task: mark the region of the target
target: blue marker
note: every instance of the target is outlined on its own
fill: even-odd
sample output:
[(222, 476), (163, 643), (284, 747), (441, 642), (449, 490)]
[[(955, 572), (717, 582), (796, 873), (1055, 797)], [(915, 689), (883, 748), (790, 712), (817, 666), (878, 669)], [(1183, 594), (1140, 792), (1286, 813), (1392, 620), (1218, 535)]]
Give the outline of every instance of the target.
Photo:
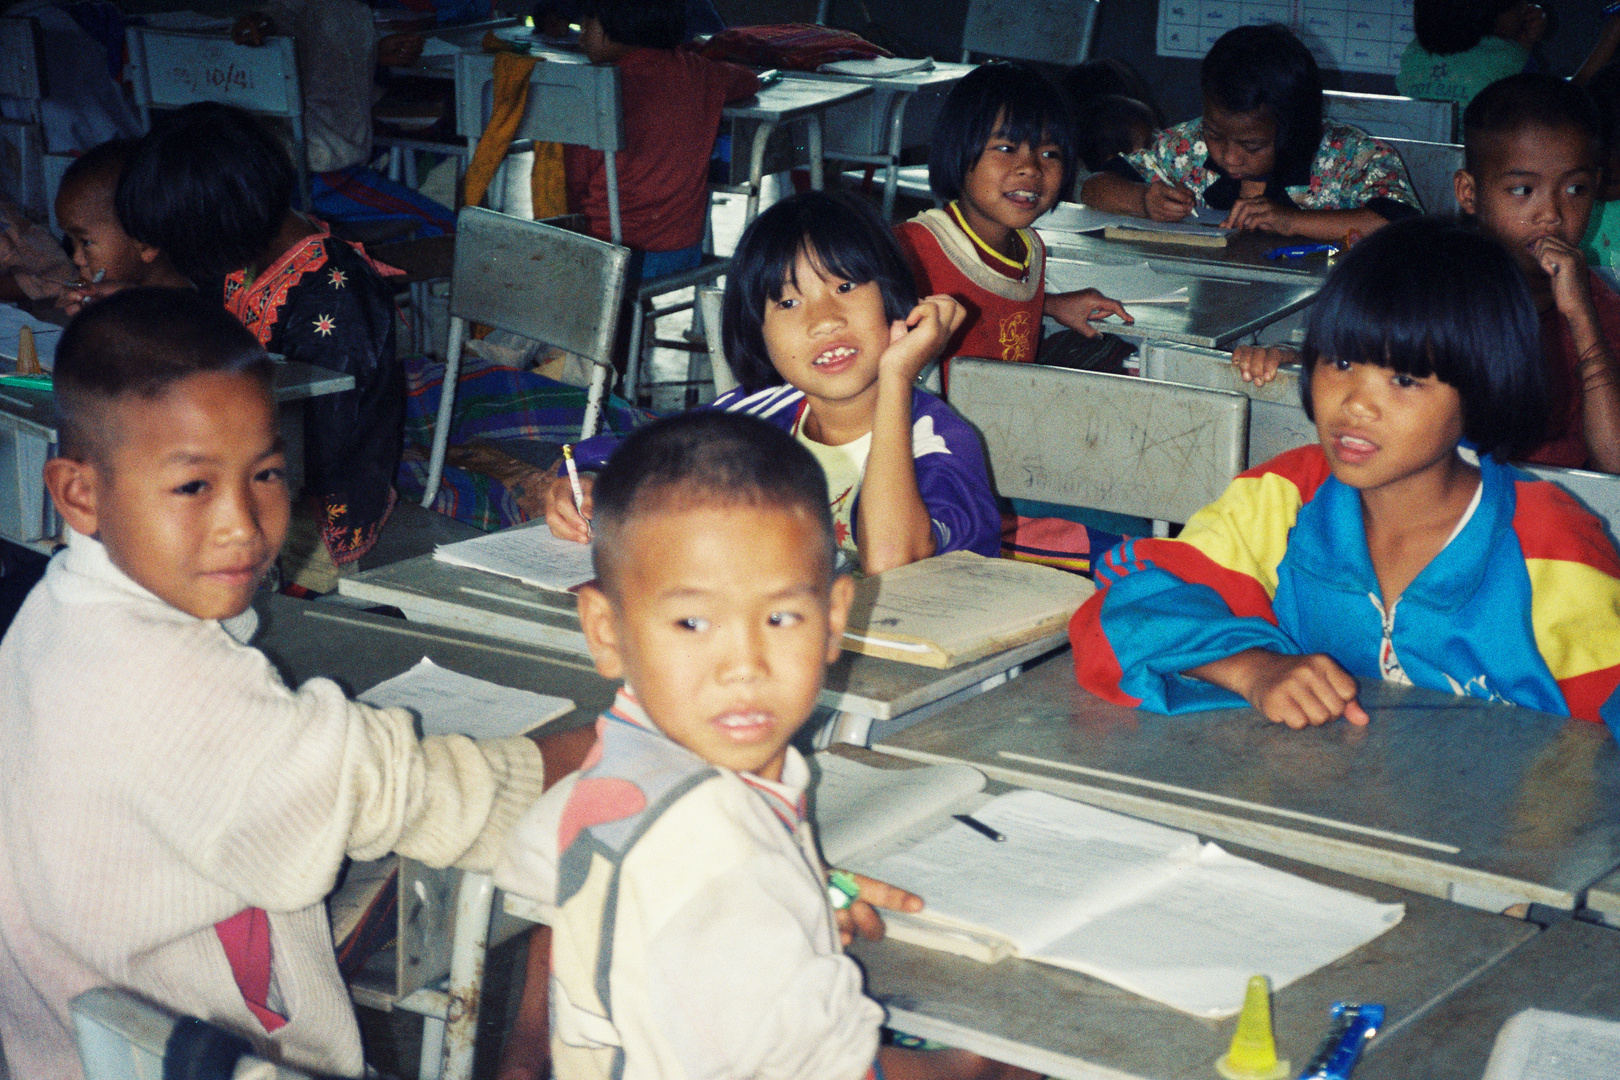
[(1277, 247), (1267, 252), (1266, 257), (1272, 259), (1299, 258), (1318, 253), (1325, 253), (1331, 256), (1337, 253), (1338, 249), (1337, 245), (1322, 243)]

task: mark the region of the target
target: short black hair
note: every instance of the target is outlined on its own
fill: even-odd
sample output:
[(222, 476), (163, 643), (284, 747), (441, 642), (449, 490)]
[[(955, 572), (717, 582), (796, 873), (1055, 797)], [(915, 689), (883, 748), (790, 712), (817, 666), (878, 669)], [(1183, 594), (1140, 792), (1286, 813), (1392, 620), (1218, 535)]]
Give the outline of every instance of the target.
[(1529, 452), (1544, 440), (1549, 409), (1540, 344), (1540, 322), (1527, 286), (1510, 253), (1497, 241), (1472, 226), (1429, 215), (1390, 223), (1354, 246), (1333, 268), (1311, 308), (1302, 356), (1306, 377), (1301, 384), (1306, 414), (1311, 416), (1310, 375), (1319, 360), (1374, 364), (1420, 378), (1432, 375), (1457, 389), (1462, 403), (1464, 436), (1481, 453), (1504, 459)]
[(1521, 0), (1413, 0), (1413, 26), (1418, 43), (1427, 52), (1437, 55), (1450, 55), (1472, 49), (1492, 30), (1497, 19)]
[(150, 400), (160, 397), (174, 384), (195, 374), (218, 371), (244, 373), (272, 392), (273, 366), (256, 337), (218, 303), (209, 301), (190, 289), (139, 287), (121, 291), (83, 309), (66, 327), (54, 353), (53, 387), (62, 457), (105, 465), (109, 461), (104, 408), (128, 395)]
[(1064, 93), (1032, 66), (1018, 61), (994, 60), (977, 66), (953, 86), (944, 104), (934, 132), (929, 155), (929, 185), (934, 194), (946, 202), (960, 197), (965, 180), (993, 136), (1003, 137), (1012, 143), (1036, 146), (1047, 139), (1059, 146), (1063, 157), (1064, 173), (1060, 190), (1066, 194), (1073, 188), (1076, 160), (1074, 119)]
[(605, 35), (614, 42), (628, 46), (672, 50), (681, 44), (686, 35), (686, 18), (683, 0), (583, 0), (582, 17), (597, 18)]
[(115, 203), (122, 228), (138, 241), (162, 249), (176, 269), (200, 289), (220, 296), (225, 276), (263, 257), (291, 207), (298, 174), (284, 145), (257, 117), (233, 106), (204, 102), (183, 107), (143, 138), (125, 168)]
[(744, 232), (733, 254), (724, 295), (721, 332), (727, 361), (739, 383), (750, 392), (784, 382), (773, 365), (764, 339), (763, 324), (766, 305), (780, 300), (785, 285), (795, 283), (795, 267), (801, 253), (810, 255), (814, 263), (829, 273), (856, 284), (878, 283), (888, 321), (905, 318), (918, 301), (912, 275), (893, 235), (870, 204), (842, 193), (807, 191), (778, 202), (757, 217)]
[(64, 190), (73, 185), (93, 180), (99, 180), (107, 183), (107, 195), (112, 198), (127, 161), (139, 141), (131, 138), (109, 140), (88, 150), (68, 164), (60, 177), (58, 191)]
[(1309, 167), (1322, 138), (1322, 80), (1320, 69), (1308, 48), (1282, 24), (1239, 26), (1219, 37), (1201, 63), (1201, 91), (1205, 98), (1225, 110), (1241, 114), (1265, 108), (1275, 121), (1276, 171)]
[(1066, 70), (1059, 80), (1059, 86), (1068, 99), (1077, 123), (1084, 121), (1083, 106), (1095, 99), (1108, 95), (1116, 95), (1142, 102), (1152, 113), (1155, 129), (1165, 127), (1165, 117), (1146, 81), (1129, 65), (1113, 56), (1082, 61)]
[(1464, 110), (1463, 119), (1465, 155), (1465, 168), (1478, 178), (1487, 146), (1497, 137), (1516, 133), (1525, 128), (1555, 129), (1572, 126), (1590, 138), (1595, 155), (1602, 141), (1603, 119), (1597, 104), (1584, 88), (1571, 82), (1542, 73), (1521, 73), (1491, 83), (1477, 94)]
[(1147, 104), (1133, 98), (1110, 94), (1091, 98), (1078, 124), (1078, 157), (1088, 170), (1097, 171), (1113, 157), (1138, 149), (1134, 137), (1139, 128), (1145, 128), (1151, 135), (1158, 127), (1153, 111)]
[(613, 594), (615, 562), (621, 558), (622, 532), (635, 517), (664, 510), (705, 506), (771, 506), (798, 509), (810, 516), (823, 540), (820, 551), (829, 585), (834, 575), (836, 547), (825, 475), (809, 449), (777, 427), (747, 414), (701, 409), (665, 418), (633, 432), (615, 451), (593, 487), (593, 562), (598, 579), (609, 593)]

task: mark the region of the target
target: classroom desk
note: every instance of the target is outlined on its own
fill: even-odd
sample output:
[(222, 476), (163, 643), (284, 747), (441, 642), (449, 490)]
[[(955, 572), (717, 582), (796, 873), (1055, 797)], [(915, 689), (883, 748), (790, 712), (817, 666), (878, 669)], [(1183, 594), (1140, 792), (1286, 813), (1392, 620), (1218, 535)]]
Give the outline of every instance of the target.
[(1358, 1080), (1479, 1080), (1498, 1031), (1511, 1016), (1527, 1007), (1620, 1021), (1620, 931), (1571, 920), (1560, 922), (1523, 943), (1467, 987), (1448, 997), (1420, 1019), (1376, 1040), (1355, 1075)]
[(883, 220), (892, 220), (901, 154), (907, 147), (928, 145), (947, 94), (976, 65), (935, 61), (931, 69), (884, 77), (860, 76), (835, 73), (800, 73), (796, 77), (868, 85), (873, 89), (870, 97), (829, 108), (824, 120), (825, 154), (836, 160), (880, 166), (883, 170)]
[[(1095, 324), (1109, 333), (1132, 340), (1167, 341), (1210, 348), (1229, 348), (1246, 337), (1308, 305), (1320, 287), (1315, 280), (1280, 281), (1244, 280), (1206, 276), (1185, 267), (1169, 272), (1159, 271), (1167, 288), (1187, 286), (1188, 303), (1167, 305), (1126, 305), (1136, 321), (1128, 325), (1113, 319)], [(1049, 250), (1046, 267), (1046, 290), (1055, 293), (1095, 287), (1107, 295), (1118, 295), (1109, 286), (1111, 276), (1126, 270), (1113, 253), (1097, 258), (1074, 258), (1067, 252), (1060, 256)]]
[(1145, 259), (1156, 270), (1244, 280), (1290, 282), (1313, 281), (1320, 285), (1331, 265), (1325, 253), (1294, 259), (1267, 259), (1265, 253), (1285, 244), (1308, 242), (1257, 231), (1232, 234), (1225, 248), (1206, 248), (1182, 244), (1106, 239), (1099, 233), (1075, 233), (1044, 229), (1039, 230), (1047, 246), (1048, 258), (1091, 260), (1124, 259), (1139, 261)]
[[(803, 121), (806, 131), (806, 150), (812, 188), (820, 190), (824, 187), (823, 118), (829, 109), (872, 96), (871, 85), (785, 76), (779, 81), (760, 90), (754, 97), (723, 107), (722, 120), (730, 125), (732, 140), (730, 184), (747, 195), (744, 225), (757, 215), (764, 175), (796, 164), (796, 158), (784, 161), (767, 157), (774, 133), (784, 125)], [(742, 161), (747, 160), (747, 173), (741, 172)], [(741, 152), (744, 146), (748, 147), (746, 159)]]
[(1004, 780), (1489, 910), (1529, 901), (1572, 910), (1586, 888), (1620, 865), (1620, 751), (1603, 725), (1362, 680), (1361, 700), (1373, 717), (1366, 729), (1339, 722), (1299, 733), (1271, 724), (1250, 708), (1165, 716), (1109, 704), (1078, 689), (1068, 655), (1061, 655), (1003, 686), (941, 712), (879, 744), (882, 750), (923, 761), (963, 761)]
[(1620, 926), (1620, 869), (1592, 885), (1586, 894), (1585, 907), (1595, 913), (1611, 926)]
[[(369, 603), (394, 605), (420, 623), (483, 634), (521, 644), (547, 647), (583, 657), (588, 656), (573, 597), (501, 576), (435, 560), (429, 554), (339, 579), (339, 593)], [(954, 702), (981, 692), (1030, 660), (1064, 646), (1067, 637), (1061, 631), (952, 669), (932, 669), (846, 651), (829, 669), (817, 702), (826, 708), (850, 715), (837, 721), (838, 730), (848, 739), (865, 743), (870, 737), (884, 737)]]
[[(45, 491), (42, 474), (44, 462), (55, 453), (57, 443), (56, 414), (51, 392), (12, 386), (0, 387), (0, 537), (48, 552), (64, 527)], [(353, 389), (354, 376), (297, 362), (279, 361), (273, 366), (280, 433), (287, 449), (289, 487), (295, 491), (302, 485), (303, 400)], [(0, 358), (15, 365), (15, 345), (9, 353), (0, 348)]]
[[(865, 967), (868, 992), (888, 1009), (890, 1027), (1068, 1080), (1201, 1080), (1215, 1076), (1213, 1061), (1227, 1050), (1238, 1018), (1214, 1021), (1195, 1018), (1080, 973), (1013, 958), (990, 965), (895, 941), (860, 941), (850, 949)], [(1406, 903), (1403, 922), (1360, 949), (1273, 995), (1272, 1006), (1279, 1057), (1290, 1059), (1296, 1076), (1327, 1030), (1330, 1004), (1337, 1000), (1376, 1001), (1387, 1005), (1385, 1032), (1398, 1031), (1537, 934), (1533, 924), (1463, 908), (1435, 898), (1234, 847), (1233, 851), (1299, 875), (1385, 902)]]

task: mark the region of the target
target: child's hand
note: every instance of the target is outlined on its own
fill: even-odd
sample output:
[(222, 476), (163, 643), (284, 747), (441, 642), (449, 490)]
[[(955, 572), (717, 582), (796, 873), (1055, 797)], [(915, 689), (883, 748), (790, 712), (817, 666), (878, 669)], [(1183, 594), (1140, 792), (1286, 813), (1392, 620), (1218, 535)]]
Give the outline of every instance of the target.
[(1298, 354), (1293, 348), (1246, 345), (1233, 350), (1233, 363), (1245, 381), (1251, 382), (1257, 387), (1267, 385), (1275, 376), (1280, 365), (1298, 363)]
[(1283, 206), (1262, 196), (1236, 200), (1222, 224), (1222, 228), (1273, 232), (1281, 234), (1294, 234), (1297, 224), (1296, 209)]
[(890, 343), (879, 359), (879, 374), (899, 380), (909, 386), (923, 369), (942, 352), (949, 340), (965, 319), (966, 311), (958, 301), (946, 294), (924, 297), (904, 319), (892, 322)]
[(1044, 308), (1045, 314), (1049, 315), (1065, 326), (1078, 331), (1087, 337), (1096, 337), (1102, 332), (1090, 323), (1116, 314), (1127, 324), (1134, 323), (1134, 317), (1130, 315), (1122, 303), (1106, 296), (1096, 289), (1085, 289), (1076, 292), (1046, 296)]
[(1549, 276), (1555, 307), (1568, 320), (1592, 305), (1590, 286), (1585, 257), (1579, 249), (1554, 236), (1544, 236), (1534, 243), (1532, 251), (1543, 271)]
[(895, 911), (914, 912), (922, 910), (924, 903), (922, 898), (892, 885), (857, 874), (852, 874), (859, 888), (859, 896), (850, 906), (835, 913), (842, 943), (847, 947), (857, 935), (873, 940), (880, 939), (884, 933), (884, 923), (875, 908), (880, 907)]
[(64, 285), (54, 301), (55, 306), (71, 317), (75, 315), (84, 307), (131, 286), (127, 282), (103, 281), (98, 283), (76, 282)]
[(1172, 185), (1156, 178), (1150, 182), (1144, 195), (1144, 208), (1147, 217), (1154, 221), (1167, 222), (1180, 221), (1194, 210), (1195, 198), (1191, 191), (1182, 185)]
[(1302, 656), (1286, 655), (1255, 649), (1243, 654), (1245, 677), (1235, 688), (1270, 720), (1298, 730), (1306, 726), (1317, 726), (1342, 716), (1354, 726), (1367, 725), (1369, 717), (1356, 700), (1357, 682), (1335, 661), (1324, 653)]
[(589, 520), (593, 512), (592, 492), (594, 484), (594, 474), (581, 472), (579, 479), (584, 498), (579, 508), (575, 507), (571, 482), (563, 469), (558, 467), (558, 474), (550, 483), (545, 493), (545, 519), (553, 534), (558, 537), (580, 543), (589, 543), (591, 538)]

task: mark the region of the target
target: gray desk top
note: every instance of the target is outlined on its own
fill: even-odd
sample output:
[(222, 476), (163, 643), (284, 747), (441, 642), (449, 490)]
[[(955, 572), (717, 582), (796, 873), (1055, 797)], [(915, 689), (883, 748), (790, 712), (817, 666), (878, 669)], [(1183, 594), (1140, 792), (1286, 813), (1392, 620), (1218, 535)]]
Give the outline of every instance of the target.
[(1616, 870), (1590, 887), (1586, 899), (1586, 906), (1601, 915), (1612, 924), (1620, 925), (1620, 870)]
[(879, 94), (889, 91), (911, 93), (928, 87), (949, 85), (959, 81), (979, 65), (936, 61), (931, 69), (892, 76), (868, 76), (829, 72), (795, 72), (794, 78), (848, 82), (869, 85)]
[(611, 702), (617, 685), (598, 676), (589, 662), (569, 654), (442, 628), (426, 630), (407, 622), (343, 607), (269, 595), (255, 602), (261, 618), (260, 632), (253, 643), (269, 656), (292, 686), (317, 675), (335, 679), (351, 696), (409, 669), (425, 656), (446, 668), (497, 683), (569, 698), (577, 704), (575, 710), (553, 723), (561, 730), (592, 722)]
[(780, 81), (759, 91), (754, 97), (726, 105), (721, 114), (730, 119), (750, 119), (774, 123), (780, 123), (822, 111), (832, 106), (871, 94), (873, 89), (868, 84), (784, 76)]
[(1295, 259), (1268, 260), (1264, 253), (1290, 243), (1305, 243), (1309, 241), (1258, 232), (1242, 232), (1231, 235), (1225, 248), (1208, 248), (1170, 243), (1105, 239), (1099, 234), (1070, 233), (1041, 230), (1051, 258), (1121, 258), (1133, 261), (1147, 260), (1154, 268), (1172, 272), (1195, 273), (1204, 276), (1223, 276), (1241, 280), (1314, 281), (1319, 285), (1329, 269), (1326, 255), (1317, 254)]
[[(1187, 286), (1188, 303), (1170, 305), (1126, 305), (1136, 321), (1129, 325), (1113, 320), (1098, 324), (1109, 332), (1128, 339), (1172, 341), (1209, 348), (1223, 348), (1310, 303), (1320, 286), (1316, 281), (1239, 280), (1202, 276), (1197, 267), (1179, 266), (1162, 273), (1167, 288)], [(1070, 257), (1071, 253), (1049, 251), (1045, 276), (1049, 293), (1092, 287), (1110, 295), (1109, 276), (1121, 270), (1113, 255), (1106, 259)]]
[[(868, 992), (889, 1009), (891, 1026), (1068, 1080), (1203, 1080), (1215, 1076), (1212, 1062), (1228, 1048), (1237, 1018), (1213, 1021), (1192, 1017), (1081, 974), (1018, 959), (990, 965), (896, 942), (859, 942), (852, 950), (866, 968)], [(1279, 1056), (1290, 1059), (1296, 1076), (1328, 1027), (1330, 1005), (1336, 1000), (1379, 1001), (1388, 1008), (1385, 1032), (1396, 1032), (1537, 933), (1533, 925), (1270, 856), (1239, 852), (1297, 874), (1386, 902), (1406, 903), (1403, 922), (1354, 953), (1272, 995)]]
[[(580, 656), (587, 656), (573, 597), (474, 569), (450, 565), (426, 555), (339, 579), (340, 594), (373, 603), (394, 605), (422, 623), (474, 632), (509, 641), (554, 648)], [(1060, 632), (974, 662), (943, 671), (847, 652), (830, 667), (819, 700), (822, 705), (886, 721), (966, 690), (1027, 660), (1064, 645), (1067, 634)]]
[(1620, 750), (1602, 725), (1364, 681), (1360, 698), (1374, 718), (1366, 729), (1339, 722), (1303, 732), (1286, 731), (1246, 708), (1167, 717), (1108, 704), (1079, 690), (1067, 654), (983, 695), (964, 701), (882, 742), (880, 749), (924, 761), (967, 761), (997, 779), (1058, 794), (1495, 911), (1524, 900), (1573, 909), (1586, 888), (1620, 865)]
[(1481, 1076), (1497, 1031), (1513, 1014), (1530, 1007), (1613, 1020), (1620, 1019), (1620, 931), (1574, 921), (1560, 922), (1521, 945), (1466, 988), (1452, 995), (1418, 1020), (1375, 1041), (1355, 1075), (1360, 1080), (1476, 1080)]

